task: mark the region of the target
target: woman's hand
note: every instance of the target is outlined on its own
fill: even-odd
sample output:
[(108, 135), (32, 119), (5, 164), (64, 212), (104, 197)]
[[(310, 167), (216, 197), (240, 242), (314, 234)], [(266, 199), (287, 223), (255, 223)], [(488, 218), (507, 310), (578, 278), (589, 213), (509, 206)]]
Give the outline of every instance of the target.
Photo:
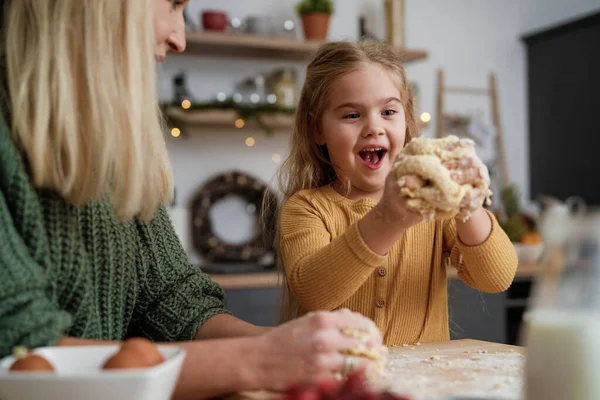
[[(348, 359), (341, 352), (352, 349), (366, 349), (384, 353), (385, 349), (382, 345), (382, 337), (380, 332), (372, 321), (359, 314), (344, 310), (332, 312), (320, 312), (312, 313), (282, 325), (264, 334), (261, 338), (263, 356), (261, 362), (261, 387), (272, 390), (283, 390), (293, 384), (304, 383), (318, 383), (328, 379), (332, 379), (339, 373), (348, 373)], [(374, 361), (361, 357), (352, 357), (351, 364), (354, 370), (363, 370), (376, 365)], [(358, 338), (342, 334), (345, 328), (368, 333), (366, 342)]]

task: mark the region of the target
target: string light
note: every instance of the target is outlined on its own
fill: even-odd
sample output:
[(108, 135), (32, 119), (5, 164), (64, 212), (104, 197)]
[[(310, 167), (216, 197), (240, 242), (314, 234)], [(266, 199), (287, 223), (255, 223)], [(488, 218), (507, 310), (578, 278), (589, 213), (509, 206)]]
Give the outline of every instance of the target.
[(252, 137), (247, 137), (245, 141), (246, 146), (251, 147), (255, 145), (255, 139)]
[(430, 113), (426, 112), (423, 112), (420, 116), (421, 121), (425, 123), (429, 122), (431, 120), (431, 116)]
[(274, 153), (272, 156), (272, 161), (275, 163), (279, 163), (281, 161), (281, 157), (278, 153)]
[(234, 124), (236, 128), (240, 129), (244, 127), (245, 125), (245, 121), (241, 118), (239, 118), (235, 120)]
[(182, 101), (181, 105), (183, 109), (189, 109), (191, 107), (191, 103), (188, 99)]
[(172, 136), (176, 138), (180, 136), (181, 132), (180, 129), (175, 127), (176, 128), (172, 128), (171, 133)]

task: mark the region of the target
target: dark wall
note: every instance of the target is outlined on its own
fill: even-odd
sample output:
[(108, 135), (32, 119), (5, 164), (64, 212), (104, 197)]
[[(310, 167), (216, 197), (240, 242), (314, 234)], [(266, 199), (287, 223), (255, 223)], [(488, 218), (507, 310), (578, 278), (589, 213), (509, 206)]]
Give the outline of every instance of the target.
[(600, 12), (575, 21), (524, 37), (527, 48), (529, 131), (530, 191), (532, 198), (542, 194), (555, 196), (562, 199), (572, 195), (580, 195), (588, 204), (600, 205)]

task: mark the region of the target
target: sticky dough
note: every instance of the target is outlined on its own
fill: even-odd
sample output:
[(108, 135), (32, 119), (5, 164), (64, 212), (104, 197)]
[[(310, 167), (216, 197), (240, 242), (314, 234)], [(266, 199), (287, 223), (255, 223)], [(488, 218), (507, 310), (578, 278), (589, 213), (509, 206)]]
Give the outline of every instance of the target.
[[(367, 371), (367, 377), (375, 377), (383, 371), (387, 363), (388, 355), (388, 350), (386, 346), (382, 345), (374, 349), (368, 349), (367, 344), (374, 339), (375, 332), (371, 331), (364, 331), (348, 328), (341, 331), (342, 334), (346, 336), (357, 338), (361, 343), (358, 347), (342, 350), (341, 353), (345, 355), (356, 357), (361, 357), (369, 359), (375, 362), (375, 367)], [(339, 373), (338, 379), (344, 378)]]
[(490, 198), (492, 194), (489, 188), (489, 173), (483, 162), (480, 171), (482, 179), (474, 186), (470, 184), (461, 185), (451, 179), (450, 172), (442, 163), (446, 161), (459, 160), (466, 157), (477, 158), (474, 149), (474, 142), (469, 139), (460, 139), (455, 136), (451, 135), (444, 138), (434, 139), (423, 137), (414, 138), (401, 150), (394, 162), (392, 170), (400, 184), (406, 175), (416, 175), (426, 180), (427, 184), (419, 189), (401, 188), (401, 194), (409, 198), (406, 203), (407, 208), (423, 215), (429, 219), (442, 219), (456, 217), (466, 221), (470, 216), (469, 211), (461, 207), (461, 201), (475, 189), (482, 190), (486, 195), (486, 203), (491, 205)]

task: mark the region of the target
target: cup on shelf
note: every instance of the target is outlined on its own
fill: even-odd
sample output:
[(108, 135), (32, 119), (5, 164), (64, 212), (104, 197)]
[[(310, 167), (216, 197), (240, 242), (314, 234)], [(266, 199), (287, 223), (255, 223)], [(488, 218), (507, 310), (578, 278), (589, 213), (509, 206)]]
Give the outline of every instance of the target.
[(229, 24), (228, 16), (225, 12), (217, 10), (205, 10), (201, 12), (202, 27), (207, 31), (215, 31), (222, 32), (226, 30)]
[(246, 33), (254, 35), (267, 36), (271, 35), (271, 22), (269, 18), (265, 16), (248, 16), (245, 21)]

